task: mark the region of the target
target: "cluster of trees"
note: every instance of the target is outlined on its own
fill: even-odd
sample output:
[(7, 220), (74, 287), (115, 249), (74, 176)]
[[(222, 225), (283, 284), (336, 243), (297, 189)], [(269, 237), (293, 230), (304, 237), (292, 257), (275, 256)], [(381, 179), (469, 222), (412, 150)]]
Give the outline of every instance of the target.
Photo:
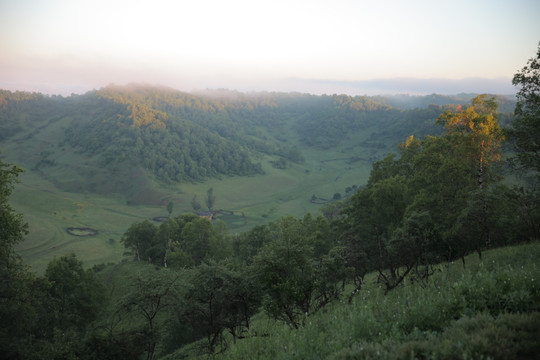
[(496, 102), (478, 96), (469, 107), (449, 110), (439, 116), (438, 121), (445, 129), (445, 134), (437, 137), (428, 136), (423, 140), (410, 138), (399, 146), (400, 153), (398, 158), (394, 153), (375, 163), (367, 185), (351, 198), (342, 211), (341, 226), (343, 230), (343, 239), (350, 247), (350, 255), (367, 265), (367, 270), (377, 270), (388, 291), (398, 285), (408, 274), (423, 279), (430, 275), (430, 265), (459, 258), (472, 251), (477, 251), (480, 255), (483, 249), (530, 237), (530, 230), (521, 221), (523, 215), (515, 198), (516, 193), (499, 182), (500, 178), (497, 163), (500, 159), (500, 144), (504, 136), (496, 121)]
[(53, 119), (59, 107), (61, 107), (61, 97), (55, 97), (51, 98), (39, 93), (32, 93), (17, 91), (13, 92), (0, 89), (0, 140), (6, 139), (22, 131), (27, 130), (32, 128), (31, 124), (37, 117), (49, 117)]
[[(538, 240), (540, 236), (540, 188), (539, 156), (540, 150), (540, 46), (536, 57), (514, 77), (513, 84), (520, 86), (515, 115), (510, 128), (503, 130), (498, 126), (495, 99), (477, 96), (469, 106), (446, 110), (437, 118), (437, 123), (445, 128), (442, 136), (428, 136), (421, 140), (410, 137), (399, 146), (399, 156), (392, 154), (374, 164), (368, 183), (343, 205), (336, 222), (340, 232), (340, 238), (355, 269), (355, 273), (361, 276), (368, 271), (376, 271), (388, 291), (399, 285), (406, 277), (424, 282), (431, 273), (433, 264), (463, 258), (465, 254), (475, 251), (481, 256), (483, 250), (522, 241)], [(510, 164), (514, 170), (520, 170), (522, 185), (510, 187), (503, 179), (504, 172), (510, 169), (501, 165), (501, 145), (506, 134), (515, 151), (511, 155)]]
[(192, 214), (185, 214), (175, 218), (168, 218), (158, 226), (147, 220), (133, 224), (122, 237), (121, 242), (137, 261), (144, 261), (159, 266), (179, 268), (191, 267), (200, 264), (205, 260), (222, 260), (230, 255), (226, 245), (226, 226), (221, 221), (219, 225), (213, 225), (209, 219)]
[[(456, 95), (449, 95), (433, 94), (421, 96), (405, 94), (389, 95), (380, 95), (371, 97), (373, 100), (396, 108), (405, 109), (424, 109), (429, 107), (432, 105), (444, 106), (448, 104), (457, 104), (464, 105), (468, 104), (475, 94), (460, 93)], [(513, 96), (509, 95), (494, 95), (495, 98), (498, 104), (499, 111), (503, 113), (514, 113), (515, 101)]]
[(212, 352), (217, 348), (224, 346), (224, 332), (230, 333), (235, 339), (242, 336), (243, 331), (248, 327), (251, 316), (258, 311), (257, 288), (246, 274), (215, 263), (204, 264), (192, 269), (183, 271), (151, 267), (131, 277), (125, 289), (125, 293), (108, 309), (107, 314), (87, 335), (90, 358), (109, 359), (130, 359), (141, 358), (152, 359), (175, 350), (183, 345), (199, 340), (204, 348)]
[(15, 166), (0, 161), (0, 325), (0, 347), (3, 357), (11, 359), (44, 359), (75, 358), (87, 351), (83, 339), (89, 324), (96, 320), (105, 303), (105, 289), (92, 270), (84, 270), (81, 262), (73, 255), (56, 258), (49, 263), (43, 276), (35, 276), (23, 263), (14, 250), (15, 245), (23, 239), (28, 227), (21, 214), (16, 213), (9, 205), (8, 200), (17, 177), (21, 170)]
[[(334, 300), (339, 299), (350, 276), (350, 269), (345, 261), (345, 249), (339, 245), (331, 224), (326, 218), (307, 215), (302, 219), (286, 217), (236, 236), (220, 231), (206, 219), (190, 215), (183, 215), (163, 223), (158, 227), (146, 222), (133, 224), (123, 237), (123, 244), (131, 250), (136, 261), (144, 255), (159, 253), (159, 260), (150, 256), (146, 259), (152, 265), (132, 278), (123, 296), (108, 311), (109, 316), (94, 329), (91, 337), (100, 358), (109, 358), (113, 354), (118, 358), (152, 357), (175, 351), (189, 343), (197, 341), (204, 351), (214, 352), (226, 349), (225, 333), (229, 334), (233, 341), (243, 338), (249, 328), (252, 316), (262, 309), (272, 318), (286, 323), (293, 329), (303, 325), (309, 316)], [(149, 240), (145, 249), (142, 243), (144, 239), (156, 239), (160, 244)], [(205, 248), (209, 250), (205, 253), (198, 251)]]
[(254, 277), (262, 295), (262, 304), (267, 315), (274, 319), (283, 321), (293, 328), (301, 327), (308, 317), (332, 301), (340, 298), (352, 273), (346, 261), (346, 250), (338, 241), (337, 233), (328, 220), (322, 216), (314, 217), (308, 214), (303, 218), (284, 217), (268, 224), (256, 227), (250, 231), (239, 236), (233, 241), (234, 261), (245, 266)]
[(66, 142), (85, 153), (101, 155), (105, 167), (113, 167), (126, 161), (141, 165), (161, 180), (167, 182), (175, 182), (201, 180), (222, 175), (249, 175), (263, 172), (261, 166), (252, 162), (248, 152), (240, 145), (188, 119), (176, 117), (143, 104), (130, 102), (117, 103), (98, 96), (95, 97), (108, 104), (100, 107), (102, 111), (99, 115), (85, 121), (74, 122), (66, 131)]

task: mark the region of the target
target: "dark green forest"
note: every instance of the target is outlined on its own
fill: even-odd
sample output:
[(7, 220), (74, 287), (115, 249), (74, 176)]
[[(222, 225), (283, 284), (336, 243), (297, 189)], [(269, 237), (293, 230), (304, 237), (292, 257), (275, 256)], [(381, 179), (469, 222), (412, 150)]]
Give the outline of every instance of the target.
[(39, 276), (26, 267), (14, 248), (29, 230), (23, 216), (8, 203), (22, 169), (0, 159), (0, 352), (9, 359), (335, 358), (442, 359), (469, 358), (519, 359), (537, 358), (540, 351), (540, 271), (538, 267), (540, 220), (540, 50), (512, 80), (519, 90), (513, 114), (501, 113), (499, 107), (508, 107), (507, 100), (480, 94), (462, 103), (401, 109), (394, 104), (366, 97), (229, 93), (228, 98), (186, 94), (163, 88), (140, 86), (125, 88), (112, 86), (83, 95), (65, 98), (3, 91), (0, 100), (1, 139), (32, 133), (32, 128), (71, 118), (58, 147), (68, 144), (84, 154), (98, 155), (104, 168), (114, 169), (124, 163), (140, 164), (162, 182), (198, 181), (226, 175), (255, 176), (264, 170), (256, 159), (261, 154), (301, 164), (303, 154), (280, 138), (277, 123), (286, 124), (304, 145), (323, 149), (333, 147), (359, 127), (378, 125), (370, 146), (376, 147), (400, 137), (396, 151), (372, 162), (368, 183), (325, 205), (319, 214), (282, 217), (238, 234), (231, 234), (224, 223), (193, 214), (170, 215), (158, 223), (144, 220), (131, 224), (120, 240), (126, 251), (125, 262), (85, 268), (75, 254), (55, 258)]

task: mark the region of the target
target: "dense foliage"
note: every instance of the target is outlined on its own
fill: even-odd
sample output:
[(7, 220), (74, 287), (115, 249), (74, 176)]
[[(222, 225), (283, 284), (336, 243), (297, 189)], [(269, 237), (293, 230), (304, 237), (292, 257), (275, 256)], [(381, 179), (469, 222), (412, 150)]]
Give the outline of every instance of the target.
[[(250, 160), (249, 152), (239, 144), (220, 133), (219, 129), (212, 128), (212, 124), (219, 124), (221, 115), (212, 113), (209, 109), (204, 109), (209, 112), (201, 116), (201, 111), (194, 104), (194, 109), (184, 105), (171, 102), (165, 104), (170, 107), (166, 113), (145, 103), (144, 93), (139, 99), (137, 91), (128, 92), (112, 89), (105, 89), (95, 93), (89, 97), (89, 101), (100, 104), (101, 114), (86, 121), (75, 121), (72, 127), (66, 130), (66, 141), (75, 148), (90, 154), (100, 154), (104, 166), (114, 166), (117, 162), (128, 161), (134, 164), (140, 164), (160, 179), (167, 182), (176, 182), (188, 180), (199, 180), (222, 175), (248, 175), (262, 172), (261, 167)], [(202, 116), (211, 118), (211, 125), (197, 119)], [(184, 112), (175, 111), (177, 106), (183, 108)], [(152, 95), (152, 88), (147, 90)]]
[(211, 223), (209, 219), (191, 214), (187, 214), (176, 218), (169, 218), (158, 226), (147, 220), (133, 224), (125, 233), (121, 241), (124, 245), (135, 257), (139, 261), (143, 260), (149, 263), (166, 267), (170, 266), (178, 268), (184, 268), (199, 265), (205, 260), (213, 259), (218, 261), (230, 255), (230, 245), (225, 234), (220, 234), (218, 228)]
[(538, 174), (540, 171), (540, 123), (538, 120), (540, 117), (540, 43), (535, 58), (531, 58), (523, 69), (514, 76), (513, 80), (513, 84), (519, 87), (515, 112), (515, 118), (512, 123), (512, 128), (508, 131), (515, 146), (517, 152), (516, 156), (519, 165), (534, 170)]
[[(187, 336), (161, 341), (163, 353), (179, 347), (170, 358), (192, 356), (202, 350), (185, 344), (192, 341), (212, 353), (224, 351), (230, 346), (225, 335), (228, 329), (234, 343), (248, 334), (260, 336), (250, 328), (251, 318), (260, 306), (268, 318), (282, 322), (292, 329), (306, 328), (322, 309), (345, 297), (345, 288), (352, 289), (347, 295), (348, 303), (353, 304), (373, 285), (366, 283), (366, 274), (375, 272), (377, 282), (385, 294), (405, 286), (406, 280), (427, 287), (443, 266), (459, 259), (465, 264), (465, 256), (475, 251), (481, 259), (487, 249), (538, 239), (534, 223), (540, 219), (537, 212), (530, 213), (523, 206), (527, 199), (520, 189), (512, 189), (501, 183), (500, 148), (504, 137), (498, 124), (495, 100), (478, 95), (469, 106), (450, 108), (441, 113), (436, 122), (445, 129), (442, 136), (428, 136), (422, 140), (411, 137), (398, 146), (399, 154), (391, 154), (374, 164), (368, 184), (346, 199), (337, 214), (328, 217), (307, 215), (302, 219), (284, 217), (234, 237), (215, 231), (209, 220), (189, 214), (170, 219), (158, 226), (146, 221), (132, 225), (123, 238), (124, 245), (131, 250), (136, 259), (171, 268), (183, 284), (177, 288), (178, 299), (172, 310), (179, 322), (173, 327)], [(533, 275), (533, 283), (522, 288), (504, 287), (496, 278), (492, 295), (485, 296), (474, 291), (474, 284), (456, 285), (460, 293), (443, 305), (443, 313), (434, 318), (404, 312), (395, 323), (396, 330), (384, 330), (374, 321), (371, 328), (364, 329), (370, 334), (378, 329), (390, 337), (397, 330), (411, 335), (415, 331), (449, 331), (451, 336), (454, 319), (473, 315), (472, 321), (487, 321), (490, 325), (494, 318), (476, 319), (477, 313), (488, 309), (493, 317), (508, 312), (536, 312), (535, 301), (538, 295)], [(413, 354), (438, 353), (435, 349), (419, 343)], [(360, 351), (354, 347), (341, 353)], [(153, 355), (157, 339), (151, 346)], [(388, 352), (384, 346), (377, 351)], [(434, 337), (432, 341), (444, 341)]]
[(17, 359), (44, 359), (73, 358), (85, 350), (82, 339), (89, 325), (96, 319), (104, 304), (104, 287), (92, 271), (83, 270), (82, 263), (74, 255), (58, 258), (50, 262), (43, 277), (37, 277), (26, 268), (14, 250), (14, 246), (21, 241), (27, 230), (27, 225), (23, 220), (22, 214), (15, 213), (8, 203), (13, 186), (21, 170), (15, 166), (0, 161), (0, 309), (0, 348), (4, 358)]

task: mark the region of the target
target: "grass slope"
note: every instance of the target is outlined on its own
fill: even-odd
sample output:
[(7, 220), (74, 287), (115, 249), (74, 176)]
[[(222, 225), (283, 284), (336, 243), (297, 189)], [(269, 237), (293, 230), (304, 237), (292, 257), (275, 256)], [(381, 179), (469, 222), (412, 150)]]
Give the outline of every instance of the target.
[[(540, 352), (540, 268), (538, 261), (540, 254), (540, 242), (526, 245), (497, 249), (486, 252), (482, 260), (475, 255), (467, 256), (465, 269), (460, 263), (440, 266), (440, 271), (426, 284), (405, 284), (385, 296), (375, 280), (375, 273), (368, 276), (364, 287), (350, 305), (345, 301), (334, 303), (308, 319), (304, 328), (293, 330), (282, 324), (268, 319), (261, 314), (254, 320), (249, 334), (235, 344), (231, 344), (225, 352), (211, 358), (218, 359), (538, 359)], [(181, 350), (166, 359), (181, 359), (186, 353)]]
[[(376, 274), (368, 274), (362, 289), (349, 304), (346, 299), (333, 303), (308, 318), (304, 327), (294, 330), (259, 313), (252, 319), (250, 331), (235, 343), (229, 338), (227, 348), (221, 353), (211, 355), (198, 353), (201, 349), (196, 342), (162, 358), (167, 360), (191, 358), (209, 359), (448, 359), (538, 359), (540, 352), (540, 256), (540, 242), (485, 251), (481, 260), (475, 253), (466, 257), (466, 267), (460, 261), (450, 264), (442, 264), (427, 283), (405, 283), (385, 296), (384, 291), (376, 281)], [(98, 274), (106, 285), (112, 305), (128, 291), (128, 280), (140, 273), (151, 270), (152, 265), (128, 261), (106, 266)]]

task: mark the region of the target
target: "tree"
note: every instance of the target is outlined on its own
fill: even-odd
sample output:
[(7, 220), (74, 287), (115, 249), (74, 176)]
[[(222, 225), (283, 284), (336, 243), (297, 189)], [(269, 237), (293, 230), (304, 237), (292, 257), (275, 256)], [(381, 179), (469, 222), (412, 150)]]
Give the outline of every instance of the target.
[[(489, 210), (485, 188), (499, 180), (498, 175), (491, 165), (499, 161), (501, 157), (500, 150), (500, 145), (504, 138), (502, 131), (498, 125), (496, 116), (497, 104), (494, 98), (486, 100), (484, 94), (473, 98), (472, 105), (463, 110), (458, 106), (455, 112), (447, 110), (436, 120), (446, 128), (446, 137), (455, 140), (455, 147), (461, 154), (460, 158), (453, 160), (468, 163), (469, 170), (476, 174), (476, 180), (480, 191), (473, 196), (479, 200), (474, 203), (478, 206), (478, 212), (482, 214), (478, 219), (482, 219), (478, 226), (485, 229), (479, 233), (484, 240), (486, 249), (491, 247), (491, 237), (486, 224)], [(472, 197), (473, 188), (467, 195), (467, 198)], [(480, 256), (481, 254), (480, 247), (476, 247)]]
[(206, 205), (209, 211), (212, 211), (215, 203), (216, 198), (214, 194), (213, 193), (213, 189), (212, 187), (207, 190), (207, 196), (205, 200)]
[(33, 275), (24, 266), (19, 256), (15, 253), (14, 246), (23, 240), (24, 236), (28, 231), (28, 225), (24, 222), (23, 215), (15, 212), (8, 202), (18, 176), (23, 171), (15, 165), (4, 163), (0, 158), (0, 325), (0, 352), (7, 358), (23, 358), (27, 356), (29, 350), (28, 346), (29, 330), (37, 321), (37, 315), (33, 305), (32, 286), (35, 280)]
[(347, 248), (341, 246), (335, 246), (330, 249), (328, 253), (320, 257), (320, 260), (315, 262), (315, 279), (313, 297), (314, 306), (317, 310), (325, 306), (331, 302), (340, 298), (344, 290), (346, 281), (351, 278), (352, 268), (347, 266), (346, 257)]
[(516, 160), (518, 165), (527, 169), (540, 173), (540, 42), (537, 51), (536, 58), (532, 58), (528, 60), (527, 65), (514, 75), (512, 82), (514, 86), (519, 86), (519, 90), (517, 94), (517, 101), (514, 113), (514, 118), (512, 122), (512, 128), (508, 129), (508, 135), (512, 139), (516, 152)]
[(157, 231), (154, 235), (152, 242), (156, 244), (160, 244), (160, 247), (163, 246), (163, 258), (162, 265), (167, 268), (168, 262), (168, 256), (174, 245), (180, 241), (180, 231), (178, 222), (175, 219), (169, 218), (167, 220), (162, 222), (159, 227)]
[(396, 269), (391, 266), (390, 271), (391, 276), (389, 279), (384, 273), (380, 273), (382, 278), (385, 282), (387, 292), (398, 285), (404, 280), (407, 275), (411, 274), (413, 280), (422, 280), (427, 281), (428, 277), (432, 274), (432, 267), (441, 261), (436, 251), (436, 245), (439, 240), (430, 214), (428, 211), (419, 212), (414, 210), (405, 213), (401, 226), (396, 229), (393, 233), (388, 244), (388, 254), (391, 264), (396, 264), (400, 267)]
[(514, 189), (514, 197), (521, 220), (521, 225), (523, 239), (538, 239), (540, 235), (540, 209), (538, 205), (540, 201), (540, 85), (540, 42), (535, 58), (529, 59), (526, 66), (514, 76), (512, 83), (519, 88), (511, 129), (507, 129), (508, 136), (512, 141), (516, 154), (512, 160), (514, 167), (524, 171), (527, 176), (527, 171), (531, 171), (535, 176), (529, 179), (527, 186)]
[[(400, 253), (393, 250), (397, 247), (405, 247), (410, 239), (404, 237), (396, 238), (395, 233), (400, 227), (411, 199), (405, 176), (396, 175), (387, 178), (382, 177), (377, 182), (371, 183), (351, 197), (344, 211), (345, 218), (340, 222), (343, 232), (342, 241), (349, 250), (346, 254), (347, 263), (353, 267), (357, 289), (360, 288), (362, 277), (369, 271), (378, 271), (379, 279), (383, 281), (387, 291), (399, 285), (413, 268), (414, 259), (396, 256)], [(399, 169), (398, 164), (395, 164), (394, 169)], [(375, 173), (372, 179), (379, 176)]]
[(23, 170), (12, 164), (5, 163), (0, 160), (0, 261), (3, 267), (8, 267), (13, 261), (17, 262), (19, 258), (14, 251), (14, 247), (17, 243), (21, 242), (28, 231), (28, 224), (24, 222), (23, 215), (15, 212), (8, 203), (9, 198), (13, 190), (14, 185), (17, 181), (17, 178)]
[(256, 275), (257, 281), (262, 287), (264, 295), (263, 304), (265, 311), (274, 319), (283, 321), (293, 328), (299, 328), (304, 322), (306, 314), (311, 314), (312, 297), (315, 285), (313, 276), (312, 249), (307, 243), (301, 225), (301, 221), (290, 216), (279, 220), (272, 224), (273, 241), (266, 245), (255, 258), (252, 267)]
[(496, 162), (500, 160), (500, 145), (504, 138), (502, 131), (499, 126), (496, 117), (497, 113), (497, 104), (494, 98), (485, 100), (486, 95), (479, 95), (473, 99), (472, 105), (467, 107), (463, 110), (459, 105), (455, 111), (448, 110), (442, 113), (437, 120), (439, 124), (443, 125), (446, 131), (446, 136), (452, 137), (456, 137), (459, 142), (455, 146), (460, 146), (464, 148), (463, 155), (467, 156), (460, 161), (469, 161), (477, 176), (477, 181), (480, 188), (484, 187), (488, 182), (490, 176), (493, 177), (493, 173), (488, 172), (488, 167), (492, 162)]
[(23, 222), (22, 214), (16, 214), (7, 202), (21, 169), (13, 165), (4, 163), (0, 159), (0, 342), (0, 351), (5, 358), (22, 359), (39, 359), (76, 358), (80, 350), (87, 327), (96, 317), (104, 301), (103, 285), (97, 280), (92, 271), (84, 271), (81, 262), (73, 255), (55, 259), (49, 263), (44, 277), (37, 278), (23, 264), (20, 258), (14, 251), (14, 246), (22, 240), (27, 231), (27, 224)]
[(167, 210), (169, 214), (169, 218), (171, 216), (173, 209), (174, 203), (171, 201), (170, 200), (167, 204)]
[(511, 214), (516, 218), (513, 222), (512, 231), (512, 235), (520, 241), (536, 240), (540, 239), (540, 189), (537, 187), (515, 187), (509, 194), (510, 200), (513, 206), (507, 214)]
[(297, 328), (304, 324), (306, 317), (322, 308), (332, 300), (339, 298), (343, 292), (345, 280), (349, 278), (350, 270), (346, 265), (344, 249), (336, 245), (332, 229), (326, 219), (321, 216), (314, 218), (309, 213), (302, 219), (296, 219), (292, 217), (283, 217), (256, 232), (265, 240), (257, 242), (264, 245), (254, 258), (250, 267), (257, 283), (261, 286), (263, 294), (263, 306), (268, 315), (277, 320), (283, 321), (293, 328)]
[(147, 360), (155, 359), (155, 355), (158, 344), (163, 340), (165, 327), (164, 320), (173, 316), (175, 309), (179, 302), (182, 284), (179, 279), (179, 275), (167, 269), (156, 270), (150, 269), (139, 274), (130, 281), (128, 293), (116, 303), (114, 314), (109, 319), (108, 335), (109, 341), (115, 344), (125, 353), (129, 354), (131, 358), (138, 358), (145, 353)]
[(152, 257), (157, 253), (158, 257), (161, 258), (160, 251), (165, 251), (165, 244), (156, 244), (155, 235), (158, 228), (147, 220), (135, 223), (131, 225), (122, 237), (121, 242), (126, 248), (131, 249), (137, 260), (146, 259), (151, 263), (157, 259)]
[(262, 248), (266, 244), (271, 241), (271, 236), (269, 227), (266, 225), (257, 225), (250, 230), (239, 234), (233, 239), (233, 247), (234, 255), (239, 261), (249, 265), (252, 263), (253, 259)]
[(93, 271), (89, 270), (85, 271), (82, 266), (82, 262), (73, 254), (64, 256), (52, 260), (48, 265), (45, 272), (45, 277), (50, 284), (49, 293), (52, 299), (52, 312), (54, 315), (54, 323), (56, 328), (64, 330), (74, 327), (81, 331), (96, 318), (105, 300), (105, 290), (103, 285), (96, 277)]
[(180, 245), (184, 251), (190, 255), (194, 261), (195, 265), (199, 265), (207, 257), (212, 257), (215, 246), (217, 239), (217, 235), (212, 224), (208, 219), (195, 216), (183, 216), (182, 219), (186, 219), (185, 223), (180, 225), (181, 237)]
[(189, 285), (185, 294), (185, 305), (178, 317), (190, 324), (191, 328), (202, 333), (206, 339), (209, 351), (214, 352), (218, 346), (225, 347), (223, 333), (228, 329), (235, 341), (243, 330), (249, 328), (250, 319), (258, 309), (258, 293), (256, 284), (245, 274), (231, 270), (222, 265), (212, 262), (208, 264), (202, 264), (191, 271)]
[(200, 202), (198, 200), (196, 195), (194, 195), (191, 201), (191, 205), (193, 209), (193, 210), (197, 211), (200, 210), (201, 206)]

